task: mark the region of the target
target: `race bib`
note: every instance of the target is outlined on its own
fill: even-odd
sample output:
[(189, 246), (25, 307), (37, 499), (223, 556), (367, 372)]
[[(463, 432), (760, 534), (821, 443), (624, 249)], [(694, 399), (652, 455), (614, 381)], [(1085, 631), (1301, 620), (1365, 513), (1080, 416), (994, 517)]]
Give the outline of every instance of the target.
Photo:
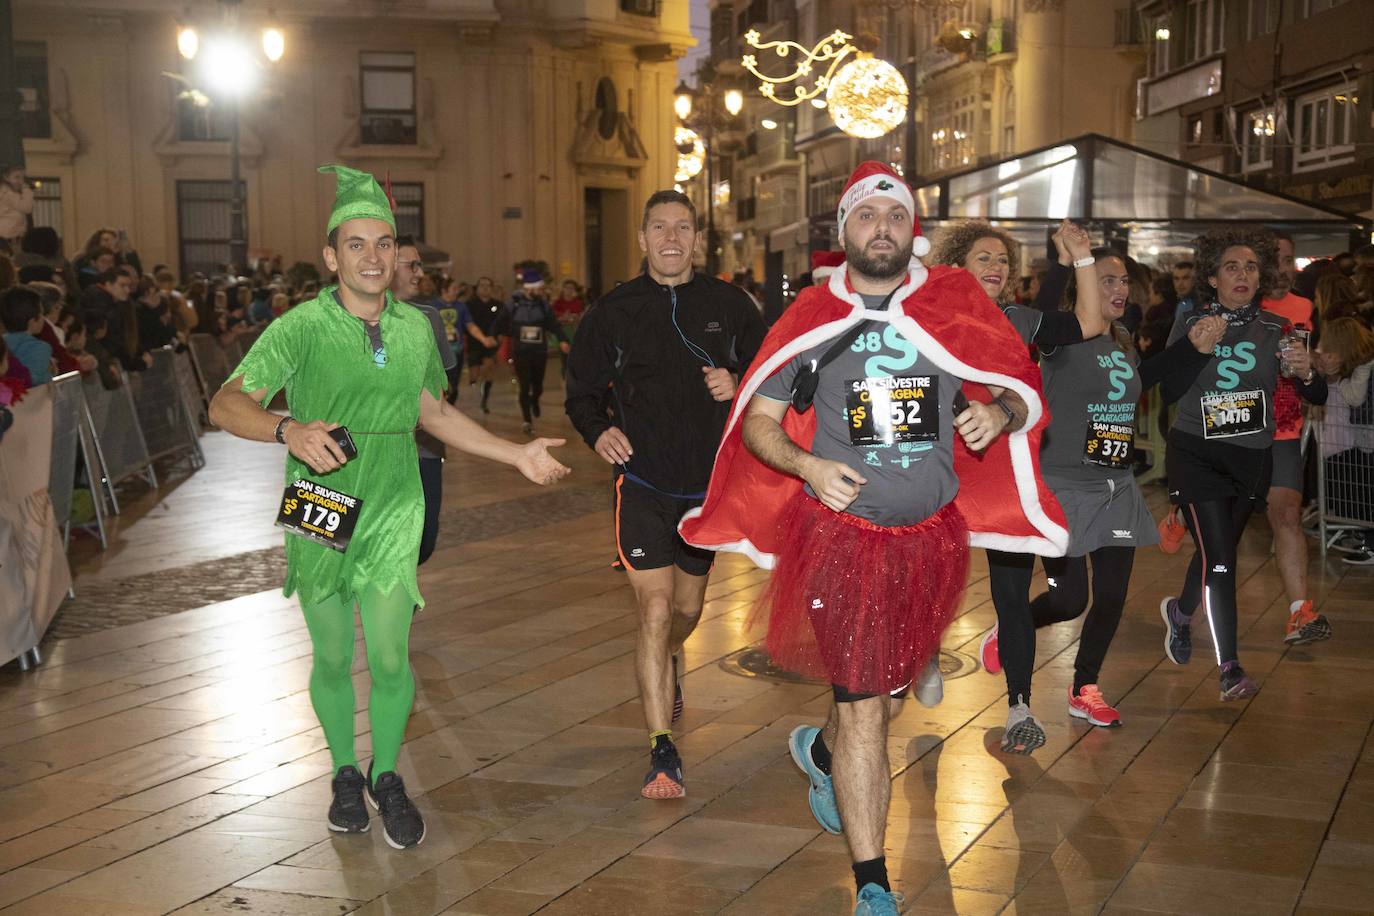
[(341, 552), (346, 550), (355, 528), (363, 500), (332, 489), (302, 477), (286, 487), (275, 524), (283, 529)]
[(1134, 455), (1134, 443), (1135, 435), (1133, 426), (1099, 421), (1089, 421), (1084, 449), (1084, 462), (1116, 470), (1131, 467)]
[(1201, 399), (1204, 439), (1228, 438), (1252, 434), (1263, 431), (1266, 427), (1266, 403), (1264, 390), (1252, 390), (1204, 395)]
[(908, 376), (904, 377), (873, 377), (846, 381), (846, 402), (848, 426), (851, 444), (857, 446), (891, 445), (896, 443), (937, 441), (939, 437), (939, 397), (937, 376)]
[(538, 344), (544, 342), (544, 332), (541, 327), (528, 325), (522, 325), (519, 330), (519, 339), (521, 343), (527, 343)]

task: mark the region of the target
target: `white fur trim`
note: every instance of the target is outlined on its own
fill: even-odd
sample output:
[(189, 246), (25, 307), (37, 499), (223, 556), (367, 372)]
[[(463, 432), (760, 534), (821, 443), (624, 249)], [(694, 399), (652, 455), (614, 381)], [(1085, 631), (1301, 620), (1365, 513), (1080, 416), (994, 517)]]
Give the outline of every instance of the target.
[(913, 238), (913, 255), (917, 258), (923, 258), (928, 255), (931, 249), (931, 244), (928, 238), (923, 235), (918, 235)]
[[(913, 195), (908, 185), (902, 179), (886, 173), (878, 172), (858, 181), (841, 194), (837, 207), (837, 236), (843, 240), (843, 226), (849, 214), (859, 203), (874, 197), (884, 197), (895, 201), (905, 207), (914, 219), (916, 213)], [(882, 190), (877, 189), (880, 182), (886, 182), (892, 186)]]
[[(722, 544), (710, 545), (695, 544), (691, 546), (722, 552), (732, 552), (745, 554), (757, 567), (770, 571), (775, 567), (776, 555), (762, 552), (746, 538), (740, 541)], [(679, 533), (683, 524), (690, 519), (698, 517), (702, 514), (702, 507), (697, 507), (688, 511), (679, 522)]]

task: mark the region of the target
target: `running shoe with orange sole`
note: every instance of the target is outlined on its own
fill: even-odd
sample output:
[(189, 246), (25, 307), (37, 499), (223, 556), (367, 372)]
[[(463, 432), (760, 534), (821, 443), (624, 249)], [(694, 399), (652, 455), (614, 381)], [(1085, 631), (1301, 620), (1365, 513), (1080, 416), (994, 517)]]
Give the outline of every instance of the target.
[(1303, 601), (1299, 608), (1291, 613), (1287, 626), (1284, 642), (1290, 645), (1302, 645), (1322, 641), (1332, 637), (1332, 629), (1328, 621), (1324, 616), (1314, 612), (1311, 600)]
[(1179, 509), (1172, 509), (1158, 525), (1158, 530), (1160, 537), (1160, 549), (1169, 555), (1178, 552), (1183, 541), (1187, 535), (1187, 529), (1180, 518)]
[(681, 758), (671, 741), (662, 741), (651, 752), (651, 767), (645, 778), (641, 793), (643, 797), (653, 799), (671, 799), (685, 797), (685, 780)]

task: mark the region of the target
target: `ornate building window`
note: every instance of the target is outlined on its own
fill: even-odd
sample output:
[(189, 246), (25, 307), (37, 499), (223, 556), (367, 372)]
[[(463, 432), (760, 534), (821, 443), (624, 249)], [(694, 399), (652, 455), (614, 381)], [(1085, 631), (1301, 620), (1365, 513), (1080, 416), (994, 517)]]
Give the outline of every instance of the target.
[(415, 145), (417, 140), (416, 81), (415, 53), (379, 52), (361, 52), (360, 59), (361, 107), (360, 118), (361, 143), (385, 145)]

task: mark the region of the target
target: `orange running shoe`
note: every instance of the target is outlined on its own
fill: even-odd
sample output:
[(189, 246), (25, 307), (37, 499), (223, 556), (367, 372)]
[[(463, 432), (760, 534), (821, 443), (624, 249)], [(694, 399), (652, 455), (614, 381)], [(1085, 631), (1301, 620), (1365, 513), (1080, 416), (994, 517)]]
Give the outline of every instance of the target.
[(1169, 513), (1158, 525), (1158, 530), (1160, 537), (1160, 549), (1167, 554), (1177, 553), (1187, 533), (1187, 529), (1181, 519), (1178, 508), (1173, 508)]
[(1328, 639), (1332, 637), (1332, 629), (1324, 615), (1315, 614), (1311, 600), (1305, 600), (1290, 615), (1284, 640), (1288, 645), (1303, 645)]
[(653, 799), (665, 799), (682, 798), (686, 795), (682, 761), (672, 741), (659, 741), (651, 752), (651, 767), (645, 778), (641, 793), (643, 797)]

